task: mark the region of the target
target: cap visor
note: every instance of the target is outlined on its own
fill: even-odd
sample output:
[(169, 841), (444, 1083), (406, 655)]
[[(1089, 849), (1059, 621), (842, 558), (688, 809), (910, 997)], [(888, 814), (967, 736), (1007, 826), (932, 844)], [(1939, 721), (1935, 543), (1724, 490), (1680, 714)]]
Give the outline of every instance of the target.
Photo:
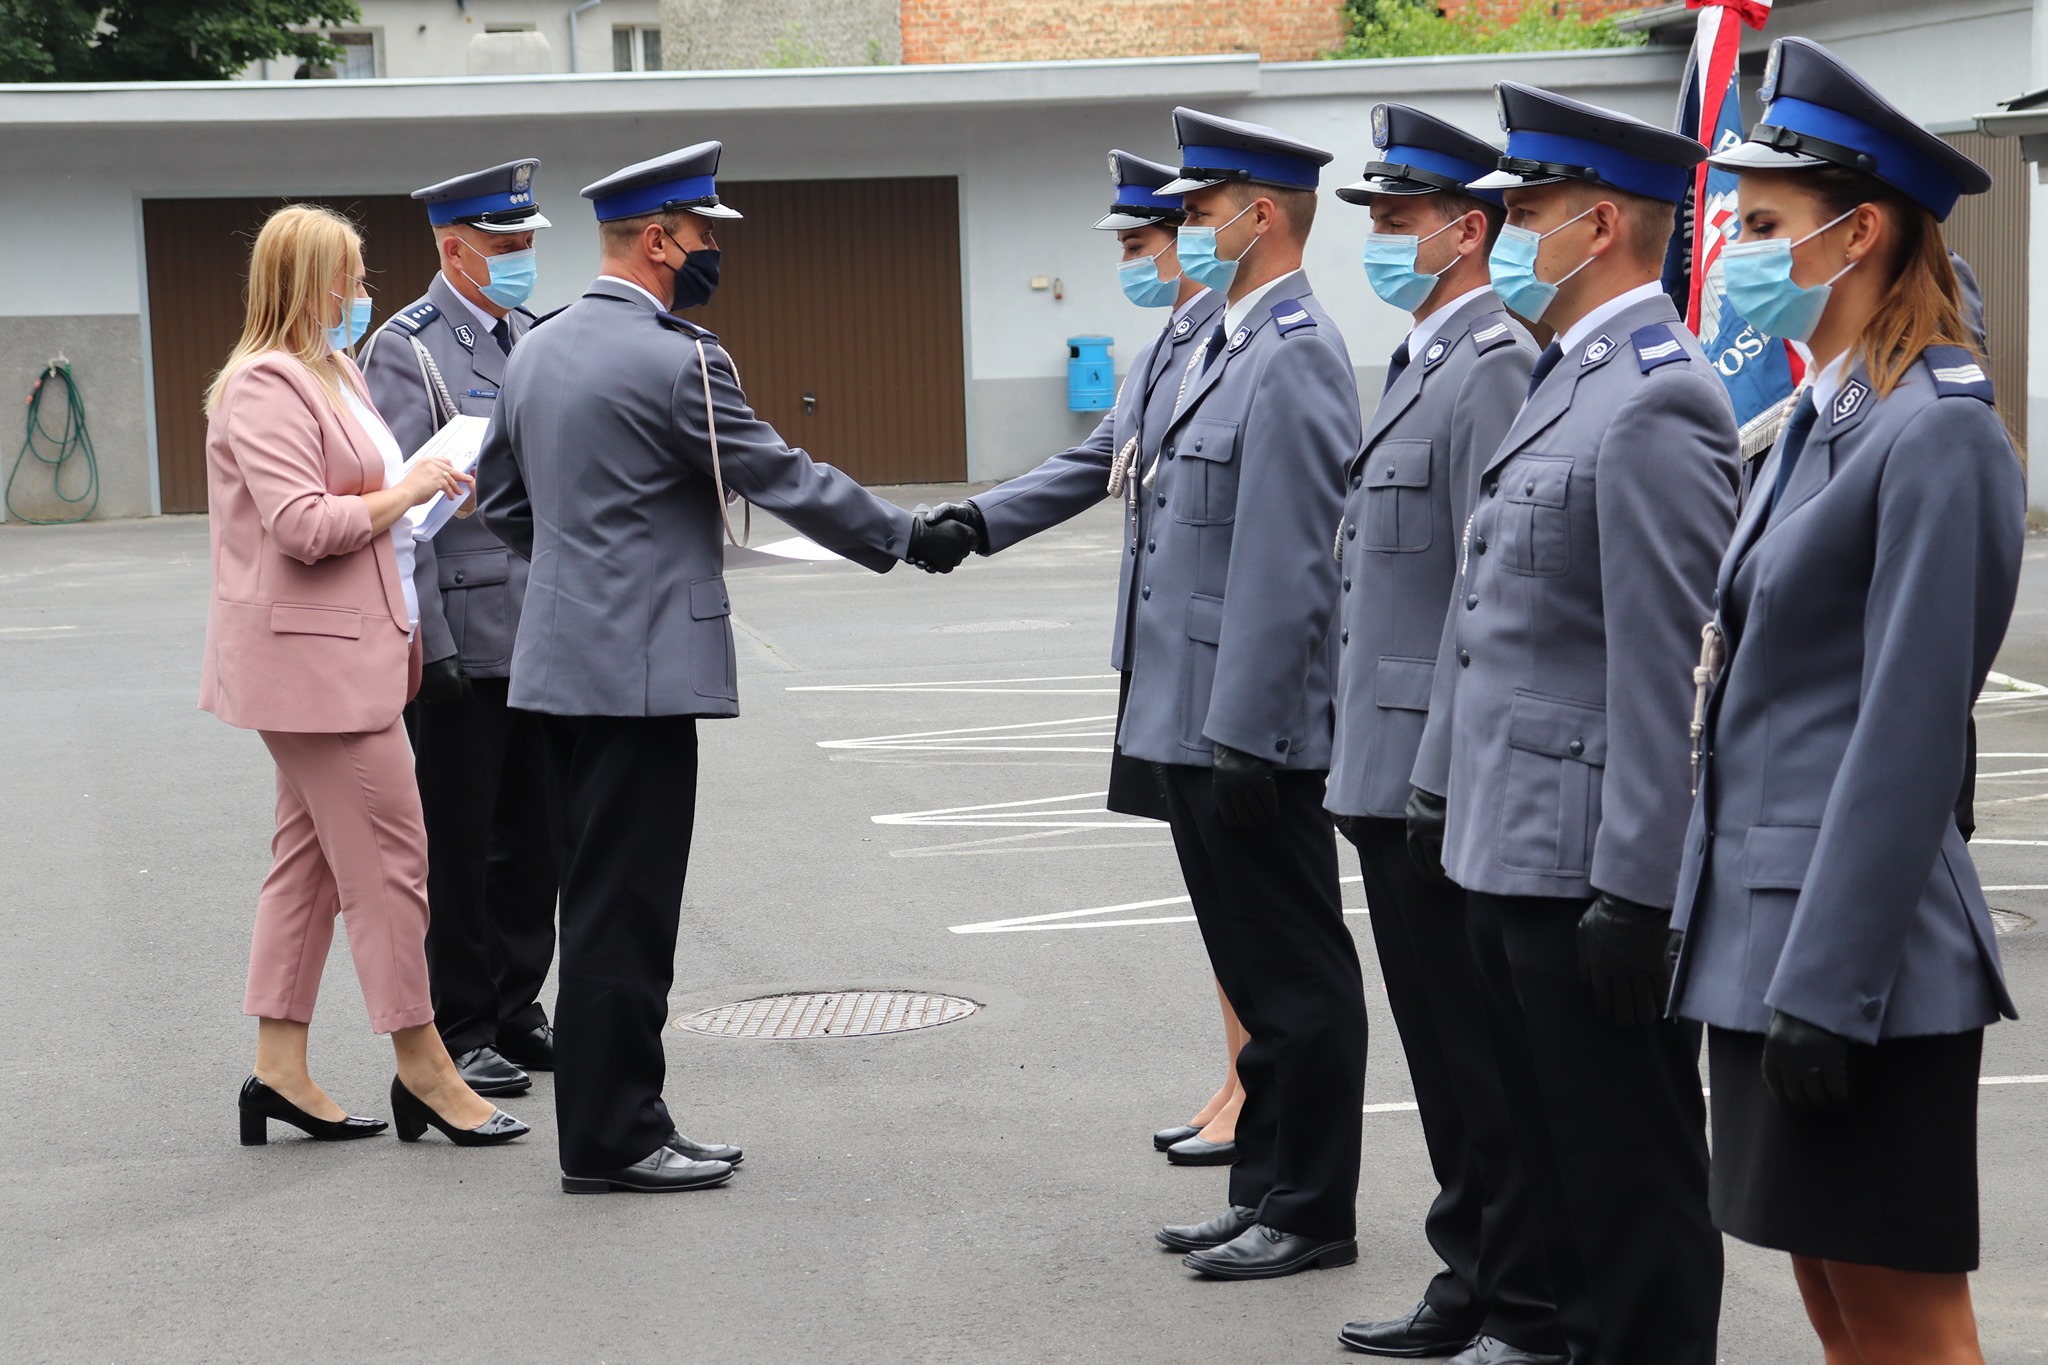
[(1379, 177), (1370, 177), (1359, 182), (1337, 188), (1335, 192), (1340, 199), (1353, 204), (1368, 204), (1378, 195), (1416, 196), (1437, 192), (1436, 188), (1416, 182)]
[(711, 204), (692, 208), (686, 211), (701, 216), (722, 219), (741, 219), (745, 216), (737, 210), (722, 204)]
[(1184, 195), (1206, 189), (1226, 182), (1221, 179), (1197, 179), (1177, 178), (1151, 192), (1156, 195), (1165, 196)]
[(1153, 216), (1140, 216), (1117, 212), (1110, 212), (1094, 225), (1095, 229), (1101, 230), (1120, 231), (1151, 226), (1159, 226), (1168, 214), (1164, 212)]
[(1476, 191), (1501, 191), (1562, 183), (1568, 177), (1558, 176), (1546, 176), (1526, 177), (1507, 171), (1497, 170), (1467, 184), (1466, 189)]
[(501, 223), (491, 223), (477, 222), (464, 225), (486, 233), (503, 234), (521, 233), (551, 226), (551, 222), (537, 211), (527, 217), (513, 222)]
[(1725, 170), (1777, 170), (1805, 168), (1831, 164), (1823, 158), (1805, 154), (1781, 150), (1761, 143), (1745, 142), (1723, 153), (1708, 157), (1709, 164)]

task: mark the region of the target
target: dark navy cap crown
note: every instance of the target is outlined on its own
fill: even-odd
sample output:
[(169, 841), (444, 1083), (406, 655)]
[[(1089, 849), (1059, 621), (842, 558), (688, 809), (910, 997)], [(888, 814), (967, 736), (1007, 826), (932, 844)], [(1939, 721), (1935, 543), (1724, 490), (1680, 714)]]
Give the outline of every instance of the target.
[(1631, 116), (1516, 82), (1504, 81), (1495, 86), (1500, 122), (1508, 135), (1506, 153), (1498, 158), (1499, 170), (1472, 185), (1473, 189), (1504, 190), (1575, 180), (1676, 204), (1684, 199), (1692, 184), (1694, 168), (1707, 156), (1706, 148), (1689, 136), (1643, 122)]
[(1730, 170), (1795, 169), (1825, 164), (1854, 169), (1888, 184), (1945, 220), (1961, 195), (1988, 191), (1992, 178), (1983, 167), (1902, 113), (1827, 49), (1807, 38), (1791, 37), (1774, 41), (1760, 95), (1765, 109), (1747, 142), (1713, 158), (1714, 164)]
[(1320, 168), (1334, 159), (1331, 153), (1264, 126), (1207, 114), (1178, 106), (1173, 114), (1182, 160), (1178, 178), (1159, 188), (1160, 195), (1182, 195), (1227, 182), (1247, 182), (1312, 191), (1318, 188)]
[(522, 232), (550, 225), (540, 214), (533, 195), (534, 174), (542, 162), (529, 157), (460, 176), (412, 192), (411, 198), (425, 202), (433, 226), (460, 224), (497, 232)]
[(706, 141), (628, 166), (583, 188), (580, 195), (593, 201), (596, 218), (600, 223), (661, 212), (686, 211), (710, 217), (736, 219), (743, 215), (719, 202), (714, 179), (723, 149), (719, 141)]
[(1338, 197), (1353, 204), (1369, 204), (1379, 195), (1418, 195), (1449, 190), (1472, 194), (1499, 205), (1503, 198), (1498, 190), (1468, 190), (1468, 185), (1495, 170), (1500, 150), (1455, 126), (1411, 106), (1382, 103), (1372, 110), (1373, 141), (1381, 156), (1364, 167), (1364, 180), (1336, 190)]
[(1177, 169), (1119, 149), (1109, 152), (1109, 169), (1115, 192), (1110, 212), (1094, 226), (1100, 229), (1119, 231), (1156, 224), (1164, 219), (1181, 217), (1185, 209), (1181, 197), (1158, 194), (1158, 188), (1176, 178)]

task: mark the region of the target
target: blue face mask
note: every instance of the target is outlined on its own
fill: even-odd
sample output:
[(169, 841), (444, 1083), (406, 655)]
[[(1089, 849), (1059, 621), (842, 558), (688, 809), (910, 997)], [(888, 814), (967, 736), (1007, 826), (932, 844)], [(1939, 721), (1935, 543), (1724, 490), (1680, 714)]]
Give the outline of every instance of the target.
[(1123, 292), (1130, 301), (1138, 306), (1147, 308), (1170, 306), (1177, 297), (1181, 276), (1163, 280), (1158, 273), (1157, 257), (1165, 251), (1163, 247), (1160, 253), (1124, 262), (1119, 267), (1119, 281)]
[(1457, 256), (1438, 273), (1420, 272), (1417, 262), (1420, 245), (1457, 225), (1459, 220), (1455, 220), (1427, 236), (1421, 237), (1410, 234), (1373, 233), (1364, 240), (1363, 265), (1369, 284), (1382, 300), (1405, 311), (1414, 311), (1428, 299), (1442, 274), (1456, 264)]
[(1806, 343), (1819, 323), (1832, 292), (1831, 286), (1855, 266), (1853, 261), (1820, 286), (1801, 287), (1792, 280), (1793, 250), (1844, 221), (1854, 209), (1795, 241), (1779, 238), (1726, 244), (1719, 255), (1728, 302), (1750, 324), (1773, 337)]
[(500, 307), (508, 309), (519, 307), (531, 297), (537, 278), (536, 250), (529, 248), (487, 258), (489, 281), (485, 283), (479, 282), (465, 272), (464, 276), (490, 301)]
[[(1205, 287), (1222, 292), (1227, 290), (1237, 271), (1240, 262), (1258, 242), (1256, 237), (1237, 257), (1227, 260), (1219, 259), (1216, 250), (1217, 235), (1221, 228), (1181, 226), (1177, 232), (1178, 256), (1183, 273)], [(1228, 227), (1250, 210), (1250, 204), (1221, 226)]]
[[(332, 349), (342, 352), (353, 346), (368, 330), (371, 319), (372, 301), (364, 297), (357, 297), (350, 301), (344, 321), (328, 328), (326, 333)], [(331, 295), (339, 300), (340, 295)]]
[(1545, 234), (1511, 224), (1502, 228), (1489, 260), (1489, 272), (1494, 289), (1508, 308), (1527, 322), (1536, 323), (1554, 300), (1561, 286), (1592, 262), (1591, 256), (1555, 283), (1542, 281), (1535, 272), (1541, 241), (1591, 213), (1593, 209), (1589, 208)]

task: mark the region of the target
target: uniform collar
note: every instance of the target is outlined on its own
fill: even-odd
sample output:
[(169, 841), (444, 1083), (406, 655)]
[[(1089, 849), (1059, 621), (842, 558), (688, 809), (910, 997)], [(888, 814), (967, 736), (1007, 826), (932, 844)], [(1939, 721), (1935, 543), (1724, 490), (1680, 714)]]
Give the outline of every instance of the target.
[(1622, 293), (1597, 306), (1569, 328), (1557, 341), (1564, 355), (1571, 355), (1605, 325), (1626, 309), (1655, 298), (1665, 293), (1660, 282), (1652, 280)]
[(1170, 331), (1172, 326), (1191, 316), (1204, 307), (1207, 302), (1212, 300), (1215, 296), (1212, 290), (1204, 288), (1182, 305), (1176, 307), (1170, 317), (1168, 325)]
[(482, 331), (487, 334), (492, 333), (498, 324), (499, 319), (494, 318), (463, 295), (452, 280), (448, 280), (444, 271), (439, 277), (439, 282), (446, 286), (448, 294), (475, 319)]
[(1239, 300), (1226, 306), (1223, 322), (1223, 328), (1226, 335), (1234, 335), (1256, 311), (1270, 292), (1280, 283), (1299, 274), (1298, 270), (1288, 272), (1256, 288)]
[(1479, 286), (1460, 295), (1433, 311), (1409, 332), (1407, 342), (1411, 363), (1424, 355), (1429, 344), (1444, 327), (1455, 311), (1474, 299), (1490, 291), (1490, 283)]
[(1846, 383), (1854, 352), (1845, 352), (1816, 373), (1812, 385), (1813, 401), (1818, 412), (1826, 414)]
[(657, 312), (669, 312), (668, 306), (637, 282), (621, 276), (602, 274), (594, 284), (614, 286), (630, 291), (647, 300)]

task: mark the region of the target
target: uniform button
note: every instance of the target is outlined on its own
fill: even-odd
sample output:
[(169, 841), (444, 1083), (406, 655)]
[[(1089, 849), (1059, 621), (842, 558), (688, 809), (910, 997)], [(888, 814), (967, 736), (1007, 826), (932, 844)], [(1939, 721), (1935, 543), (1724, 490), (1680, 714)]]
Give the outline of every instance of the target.
[(1487, 549), (1487, 543), (1483, 536), (1475, 536), (1473, 544), (1474, 552), (1482, 555), (1486, 553)]
[(1362, 475), (1354, 475), (1351, 480), (1351, 487), (1356, 490), (1362, 486)]
[(1461, 649), (1458, 654), (1459, 663), (1461, 667), (1469, 667), (1470, 661), (1470, 656), (1468, 651)]
[(1148, 540), (1147, 545), (1147, 553), (1156, 553), (1156, 541), (1152, 540)]
[(1342, 587), (1345, 592), (1350, 591), (1352, 584), (1350, 578), (1347, 576), (1342, 579)]
[(1390, 465), (1384, 469), (1384, 477), (1389, 478), (1395, 477), (1396, 471), (1396, 466)]
[(1198, 452), (1203, 449), (1205, 438), (1197, 438), (1192, 449)]
[(1129, 547), (1129, 551), (1130, 555), (1135, 556), (1138, 548), (1136, 543), (1134, 540)]
[(1568, 751), (1572, 757), (1579, 757), (1583, 755), (1585, 746), (1582, 740), (1575, 738), (1568, 746)]
[(1525, 495), (1533, 495), (1535, 491), (1535, 485), (1533, 480), (1525, 484)]
[(1465, 605), (1468, 611), (1476, 609), (1479, 602), (1478, 595), (1474, 594), (1467, 597)]
[(1276, 751), (1283, 753), (1287, 752), (1289, 747), (1289, 742), (1286, 738), (1282, 738), (1276, 741)]
[(1354, 523), (1347, 527), (1346, 534), (1346, 539), (1355, 539), (1356, 535), (1356, 527)]
[(1864, 1001), (1862, 1007), (1862, 1013), (1866, 1019), (1874, 1020), (1878, 1018), (1882, 1011), (1883, 1006), (1880, 1000), (1872, 998)]
[(453, 576), (454, 583), (461, 586), (466, 580), (466, 571), (458, 569)]
[(1141, 598), (1148, 601), (1152, 593), (1149, 585), (1141, 587)]
[(1498, 489), (1498, 483), (1497, 479), (1489, 479), (1484, 486), (1484, 491), (1487, 497), (1491, 497), (1497, 495)]
[(896, 543), (898, 538), (894, 535), (890, 535), (885, 538), (885, 548), (893, 548)]
[(1341, 631), (1340, 638), (1340, 644), (1348, 645), (1349, 635), (1348, 629)]
[(1166, 499), (1164, 495), (1159, 495), (1156, 499), (1156, 505), (1163, 508), (1166, 504)]

